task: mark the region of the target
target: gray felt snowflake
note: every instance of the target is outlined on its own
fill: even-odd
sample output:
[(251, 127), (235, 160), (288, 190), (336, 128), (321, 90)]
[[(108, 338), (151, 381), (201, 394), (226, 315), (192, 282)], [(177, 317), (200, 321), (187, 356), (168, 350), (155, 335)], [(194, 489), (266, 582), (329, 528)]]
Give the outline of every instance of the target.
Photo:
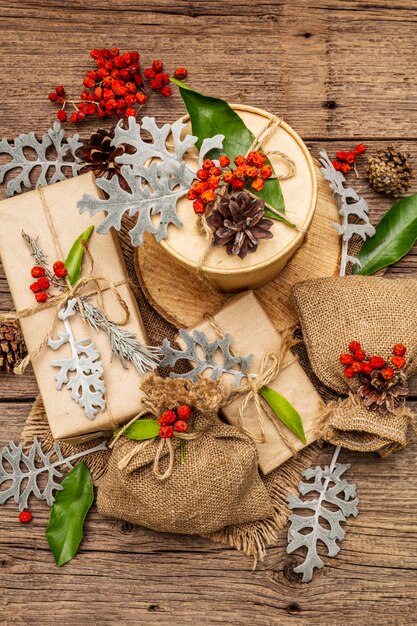
[[(5, 154), (11, 157), (10, 161), (0, 165), (0, 183), (2, 183), (7, 173), (17, 170), (7, 184), (6, 191), (6, 196), (11, 196), (22, 191), (22, 186), (30, 189), (33, 185), (30, 179), (30, 175), (35, 168), (40, 169), (35, 183), (36, 187), (54, 183), (62, 180), (66, 177), (63, 170), (67, 169), (74, 177), (82, 167), (82, 163), (75, 155), (75, 151), (82, 145), (77, 134), (64, 140), (65, 133), (62, 129), (59, 122), (55, 122), (53, 127), (48, 130), (39, 141), (33, 132), (26, 134), (20, 134), (12, 143), (5, 139), (0, 140), (0, 154)], [(29, 148), (35, 152), (35, 158), (31, 158), (30, 154), (25, 153)], [(47, 177), (49, 168), (54, 170), (48, 184)]]
[[(181, 132), (185, 126), (181, 121), (158, 128), (154, 119), (145, 117), (142, 126), (130, 117), (128, 130), (121, 129), (120, 122), (115, 131), (114, 145), (129, 144), (136, 148), (136, 152), (132, 155), (125, 154), (117, 160), (124, 164), (121, 168), (121, 175), (128, 184), (130, 192), (121, 188), (118, 177), (113, 177), (110, 181), (100, 177), (95, 183), (108, 195), (107, 199), (99, 199), (85, 194), (78, 204), (81, 213), (87, 211), (92, 215), (105, 211), (108, 215), (97, 228), (97, 233), (105, 233), (112, 227), (120, 231), (123, 214), (128, 213), (130, 217), (137, 216), (137, 223), (130, 231), (132, 245), (137, 246), (143, 242), (144, 232), (150, 232), (159, 241), (167, 237), (167, 229), (170, 224), (181, 228), (182, 223), (177, 214), (176, 206), (179, 199), (188, 193), (196, 173), (184, 161), (185, 154), (197, 141), (197, 137), (186, 135), (184, 139), (180, 138)], [(200, 151), (200, 160), (213, 148), (222, 148), (223, 135), (219, 135), (203, 142)], [(141, 136), (141, 129), (148, 131), (152, 137), (152, 142), (144, 142)], [(171, 132), (173, 140), (173, 151), (169, 150), (166, 143)]]
[(233, 376), (234, 386), (239, 385), (244, 377), (246, 377), (252, 360), (252, 355), (243, 356), (232, 356), (231, 351), (231, 336), (227, 334), (221, 339), (209, 341), (204, 332), (195, 331), (191, 334), (181, 328), (179, 333), (186, 346), (183, 350), (174, 348), (167, 339), (164, 339), (161, 349), (164, 357), (159, 365), (174, 367), (178, 360), (188, 360), (195, 366), (184, 374), (170, 373), (171, 378), (187, 377), (195, 382), (200, 374), (202, 374), (207, 370), (211, 370), (211, 378), (216, 379), (225, 373)]
[(101, 377), (103, 373), (102, 363), (98, 360), (100, 355), (94, 348), (94, 343), (89, 337), (76, 341), (74, 337), (69, 318), (76, 314), (77, 299), (69, 300), (67, 306), (61, 310), (58, 316), (64, 323), (66, 333), (58, 332), (58, 340), (48, 339), (48, 346), (57, 351), (64, 344), (69, 344), (71, 351), (71, 357), (52, 361), (52, 365), (61, 369), (56, 376), (56, 386), (59, 391), (65, 385), (71, 392), (74, 400), (84, 411), (87, 418), (93, 420), (98, 410), (105, 408), (105, 386)]
[[(45, 453), (35, 436), (32, 446), (26, 454), (23, 450), (22, 443), (16, 445), (13, 441), (9, 441), (9, 446), (4, 447), (0, 455), (0, 486), (6, 483), (6, 488), (0, 490), (0, 504), (4, 504), (11, 497), (19, 506), (19, 511), (26, 509), (28, 505), (28, 499), (32, 495), (41, 500), (46, 500), (48, 505), (52, 506), (54, 499), (54, 492), (62, 489), (62, 485), (54, 480), (63, 476), (58, 467), (65, 465), (71, 470), (73, 466), (71, 463), (91, 453), (107, 449), (106, 441), (92, 448), (67, 457), (63, 456), (59, 444), (55, 444), (54, 452)], [(47, 472), (48, 478), (46, 485), (38, 486), (38, 478)], [(56, 460), (52, 460), (53, 454), (57, 455)]]
[(312, 510), (312, 515), (301, 515), (293, 514), (289, 517), (290, 527), (288, 533), (289, 544), (286, 552), (291, 553), (301, 547), (307, 548), (307, 553), (303, 563), (294, 568), (294, 572), (303, 574), (303, 583), (312, 580), (314, 568), (321, 568), (324, 564), (317, 552), (317, 544), (320, 540), (326, 547), (330, 557), (336, 556), (340, 549), (336, 541), (342, 541), (346, 533), (340, 525), (350, 516), (358, 515), (356, 492), (356, 486), (348, 484), (341, 476), (351, 466), (344, 464), (336, 464), (336, 453), (330, 466), (311, 468), (305, 471), (303, 475), (309, 482), (300, 482), (298, 488), (302, 496), (312, 493), (316, 493), (317, 497), (308, 500), (304, 500), (293, 494), (288, 497), (288, 504), (290, 509)]

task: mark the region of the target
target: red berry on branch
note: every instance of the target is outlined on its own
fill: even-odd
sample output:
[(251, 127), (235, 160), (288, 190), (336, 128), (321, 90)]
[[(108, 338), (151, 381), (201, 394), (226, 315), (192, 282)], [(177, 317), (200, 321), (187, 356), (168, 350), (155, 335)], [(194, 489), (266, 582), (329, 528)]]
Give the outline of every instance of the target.
[(391, 358), (391, 359), (392, 364), (398, 369), (402, 369), (406, 363), (406, 359), (405, 359), (402, 357), (398, 356), (395, 356)]
[(48, 296), (46, 292), (39, 292), (35, 294), (36, 299), (38, 303), (43, 303), (47, 301)]
[(53, 265), (53, 270), (56, 277), (61, 278), (65, 277), (67, 274), (67, 269), (66, 271), (65, 264), (61, 261), (56, 261)]
[(186, 420), (190, 418), (191, 414), (191, 408), (187, 405), (182, 405), (177, 408), (177, 412), (178, 416), (181, 420)]
[(30, 285), (30, 289), (33, 293), (37, 293), (37, 292), (41, 291), (41, 288), (38, 281), (36, 281)]
[(365, 374), (371, 374), (373, 370), (372, 366), (367, 362), (363, 362), (365, 363), (362, 363), (362, 372)]
[(351, 341), (349, 344), (349, 350), (353, 353), (357, 352), (356, 351), (361, 349), (361, 344), (357, 341)]
[(63, 86), (61, 85), (57, 85), (55, 89), (57, 95), (60, 96), (65, 96), (65, 91)]
[(351, 165), (355, 162), (356, 157), (355, 152), (354, 152), (351, 151), (346, 153), (346, 162)]
[(272, 175), (273, 171), (273, 170), (272, 166), (268, 164), (269, 165), (265, 165), (260, 169), (259, 174), (259, 175), (262, 179), (266, 179), (268, 178)]
[(188, 430), (188, 426), (187, 422), (182, 420), (178, 420), (174, 425), (174, 431), (182, 433), (186, 432)]
[(344, 365), (352, 365), (352, 364), (354, 361), (354, 357), (350, 354), (342, 354), (340, 357), (340, 363)]
[(351, 170), (351, 166), (347, 163), (342, 163), (341, 166), (341, 171), (345, 174), (349, 173)]
[(76, 123), (77, 121), (77, 115), (74, 111), (73, 115), (72, 113), (70, 117), (70, 122), (72, 123)]
[(168, 97), (172, 96), (172, 90), (170, 86), (166, 85), (161, 89), (161, 94), (166, 97)]
[(130, 107), (126, 109), (126, 116), (129, 117), (135, 117), (136, 115), (136, 110), (133, 108)]
[(144, 71), (144, 76), (148, 79), (153, 79), (155, 76), (155, 71), (152, 69), (154, 68), (149, 68)]
[(33, 516), (31, 512), (27, 510), (25, 510), (19, 513), (19, 521), (22, 523), (26, 523), (30, 522), (33, 518)]
[(193, 202), (193, 208), (195, 213), (197, 214), (201, 214), (205, 212), (205, 206), (202, 200), (199, 198)]
[(182, 80), (186, 78), (187, 74), (187, 69), (184, 67), (178, 67), (180, 68), (176, 68), (174, 72), (174, 77), (179, 80)]
[(199, 196), (199, 195), (194, 189), (190, 189), (187, 194), (187, 199), (192, 201), (198, 198)]
[(362, 363), (358, 361), (354, 361), (351, 366), (351, 369), (356, 373), (358, 373), (362, 371)]
[(219, 159), (219, 162), (221, 167), (225, 167), (229, 165), (230, 164), (230, 160), (228, 156), (226, 155), (221, 155)]
[(404, 353), (405, 355), (407, 349), (406, 346), (400, 343), (398, 343), (394, 345), (393, 351), (396, 356), (404, 356)]
[(331, 161), (332, 165), (336, 171), (341, 171), (342, 167), (342, 164), (338, 161)]
[(67, 119), (67, 113), (65, 112), (66, 111), (62, 109), (57, 112), (56, 116), (60, 122), (65, 122)]
[(176, 414), (175, 411), (171, 410), (165, 410), (158, 419), (158, 424), (163, 425), (168, 425), (172, 424), (178, 419)]
[(382, 369), (381, 372), (382, 377), (386, 380), (388, 380), (392, 379), (394, 375), (394, 370), (390, 367), (389, 367)]
[(366, 148), (364, 144), (360, 143), (354, 148), (354, 152), (359, 156), (365, 153), (366, 152)]
[(369, 361), (369, 363), (373, 369), (382, 369), (386, 364), (386, 363), (385, 359), (379, 356), (372, 356)]
[(33, 278), (37, 278), (41, 277), (45, 275), (45, 269), (41, 266), (34, 266), (31, 271), (31, 274)]
[(41, 276), (37, 281), (39, 286), (41, 290), (45, 290), (49, 289), (50, 285), (50, 283), (48, 279), (44, 276)]
[(356, 350), (354, 354), (355, 360), (360, 362), (364, 361), (364, 360), (366, 356), (365, 352), (362, 350)]
[(163, 425), (165, 426), (161, 426), (159, 432), (159, 436), (162, 438), (171, 438), (173, 435), (173, 427), (169, 425)]
[(337, 159), (341, 161), (345, 161), (347, 153), (345, 151), (341, 150), (337, 152), (336, 157)]
[(152, 63), (152, 67), (155, 72), (161, 72), (163, 68), (163, 64), (161, 60), (154, 60)]
[(356, 374), (356, 372), (351, 368), (353, 367), (348, 367), (344, 370), (344, 374), (346, 378), (353, 378)]
[(58, 99), (58, 94), (57, 96), (56, 92), (51, 92), (50, 94), (49, 92), (48, 99), (52, 102), (56, 102)]
[(253, 181), (252, 186), (252, 188), (256, 190), (256, 191), (260, 191), (264, 186), (265, 181), (261, 178), (257, 178)]

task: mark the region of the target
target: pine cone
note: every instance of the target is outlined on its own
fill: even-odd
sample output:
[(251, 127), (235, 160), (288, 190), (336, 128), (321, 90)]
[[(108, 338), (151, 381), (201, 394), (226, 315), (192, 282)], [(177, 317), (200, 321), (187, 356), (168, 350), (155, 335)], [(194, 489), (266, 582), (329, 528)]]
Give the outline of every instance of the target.
[(0, 369), (6, 372), (11, 372), (14, 368), (23, 358), (26, 352), (26, 347), (18, 324), (13, 322), (7, 323), (0, 323)]
[(407, 160), (409, 157), (409, 153), (401, 152), (394, 147), (389, 147), (385, 150), (379, 150), (374, 156), (368, 157), (365, 169), (365, 174), (375, 191), (388, 194), (397, 197), (408, 190), (413, 173), (412, 169)]
[(121, 172), (122, 165), (116, 162), (115, 158), (121, 156), (125, 153), (131, 154), (135, 152), (135, 148), (124, 144), (120, 145), (115, 149), (111, 144), (114, 137), (114, 129), (108, 131), (100, 129), (91, 134), (89, 139), (83, 142), (83, 146), (77, 149), (76, 156), (85, 163), (80, 172), (80, 174), (92, 171), (96, 177), (102, 177), (110, 179), (117, 174), (120, 185), (124, 190), (129, 191), (129, 187)]
[(370, 376), (364, 375), (361, 376), (362, 385), (358, 388), (358, 393), (361, 398), (364, 405), (368, 410), (377, 411), (383, 414), (394, 412), (396, 408), (404, 405), (408, 392), (405, 377), (401, 373), (397, 372), (391, 380), (384, 380), (381, 375), (380, 371), (374, 370)]
[(256, 251), (259, 240), (272, 238), (273, 234), (268, 230), (273, 226), (273, 221), (264, 217), (264, 204), (263, 200), (255, 198), (245, 191), (240, 191), (229, 197), (224, 197), (220, 200), (219, 207), (207, 219), (207, 223), (215, 230), (213, 246), (226, 246), (227, 254), (236, 254), (242, 259), (246, 257), (247, 253)]

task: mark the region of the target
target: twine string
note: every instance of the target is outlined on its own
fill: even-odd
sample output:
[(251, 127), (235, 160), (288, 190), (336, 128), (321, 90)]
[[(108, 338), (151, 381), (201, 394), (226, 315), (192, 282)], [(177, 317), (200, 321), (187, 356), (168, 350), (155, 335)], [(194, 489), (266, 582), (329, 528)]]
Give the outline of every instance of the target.
[[(279, 352), (271, 351), (263, 356), (258, 372), (249, 374), (246, 381), (231, 391), (228, 399), (228, 403), (237, 398), (242, 397), (238, 413), (238, 423), (240, 430), (256, 443), (260, 444), (266, 442), (265, 427), (265, 416), (271, 421), (286, 446), (291, 450), (293, 455), (297, 452), (283, 431), (275, 414), (260, 394), (261, 389), (275, 380), (281, 372), (295, 362), (296, 358), (290, 353), (290, 348), (298, 343), (298, 340), (294, 340), (290, 333), (282, 337)], [(246, 415), (251, 401), (253, 401), (260, 433), (259, 436), (246, 426)], [(223, 338), (224, 334), (216, 319), (207, 313), (205, 318), (219, 337)], [(230, 348), (231, 355), (236, 357), (236, 352)]]

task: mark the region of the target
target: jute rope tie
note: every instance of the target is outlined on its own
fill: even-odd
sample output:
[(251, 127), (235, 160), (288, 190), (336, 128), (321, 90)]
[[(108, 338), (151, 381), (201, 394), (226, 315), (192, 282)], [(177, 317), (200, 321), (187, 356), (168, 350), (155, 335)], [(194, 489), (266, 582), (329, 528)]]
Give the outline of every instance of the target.
[[(165, 480), (171, 476), (173, 470), (175, 458), (175, 453), (171, 438), (161, 438), (158, 436), (139, 442), (118, 462), (118, 468), (122, 471), (128, 467), (132, 460), (140, 454), (150, 443), (157, 443), (153, 465), (153, 472), (156, 478), (161, 481)], [(157, 418), (158, 412), (155, 406), (146, 397), (142, 401), (143, 409), (136, 415), (125, 425), (120, 429), (109, 446), (109, 448), (113, 448), (116, 443), (124, 434), (130, 426), (142, 417), (150, 414)], [(207, 431), (207, 427), (190, 433), (181, 433), (174, 431), (173, 436), (179, 440), (188, 441), (197, 440)], [(165, 452), (166, 448), (168, 453), (168, 465), (165, 471), (162, 471), (160, 465), (161, 459), (165, 457)]]
[[(90, 266), (88, 274), (80, 279), (72, 286), (67, 275), (65, 278), (66, 290), (60, 294), (52, 296), (44, 303), (38, 303), (24, 309), (1, 316), (2, 321), (6, 322), (23, 320), (46, 309), (54, 309), (54, 313), (43, 339), (21, 362), (13, 371), (18, 375), (23, 374), (29, 364), (45, 347), (59, 317), (59, 313), (69, 300), (76, 298), (80, 314), (84, 319), (83, 312), (82, 298), (87, 298), (93, 295), (97, 296), (100, 306), (104, 309), (102, 293), (108, 290), (115, 295), (117, 301), (124, 313), (122, 319), (113, 322), (121, 326), (126, 324), (130, 317), (128, 305), (119, 292), (118, 287), (129, 283), (128, 279), (113, 283), (105, 277), (94, 274), (94, 260), (85, 241), (82, 242)], [(52, 238), (57, 256), (60, 260), (64, 258), (58, 235), (53, 223), (51, 214), (42, 187), (38, 191), (41, 203)], [(109, 403), (107, 398), (106, 401), (108, 415), (113, 427), (117, 427), (118, 423), (113, 417)], [(95, 285), (95, 289), (83, 294), (83, 289), (90, 284)]]
[[(246, 382), (231, 390), (227, 402), (228, 404), (236, 398), (242, 397), (242, 401), (239, 407), (238, 425), (242, 432), (248, 436), (254, 442), (260, 444), (266, 442), (265, 429), (265, 418), (269, 419), (276, 429), (284, 443), (294, 455), (296, 450), (288, 439), (277, 421), (277, 417), (260, 394), (261, 389), (275, 380), (280, 373), (297, 360), (290, 352), (290, 348), (298, 343), (298, 340), (294, 340), (289, 332), (282, 339), (279, 352), (271, 351), (264, 355), (257, 373), (248, 374)], [(256, 434), (246, 426), (246, 417), (248, 405), (253, 400), (257, 417), (260, 434)], [(216, 333), (223, 339), (224, 334), (216, 319), (207, 313), (205, 318)], [(231, 352), (235, 357), (235, 353), (231, 348)]]
[[(213, 238), (213, 233), (207, 222), (205, 214), (199, 214), (197, 221), (197, 227), (203, 235), (205, 240), (205, 247), (195, 269), (198, 278), (200, 278), (213, 289), (212, 286), (202, 272), (202, 269), (211, 249)], [(254, 139), (245, 156), (251, 152), (260, 149), (265, 142), (270, 138), (273, 133), (281, 124), (283, 120), (275, 115), (272, 115), (266, 124)], [(278, 150), (266, 151), (267, 156), (277, 155), (281, 157), (286, 163), (288, 167), (287, 173), (276, 177), (280, 180), (286, 180), (294, 176), (296, 170), (296, 166), (292, 158)], [(225, 192), (225, 188), (221, 192), (217, 194), (212, 208), (212, 212), (218, 209), (219, 204)], [(275, 209), (267, 203), (265, 206), (275, 213), (277, 213)], [(245, 190), (256, 199), (257, 197), (248, 190)]]

